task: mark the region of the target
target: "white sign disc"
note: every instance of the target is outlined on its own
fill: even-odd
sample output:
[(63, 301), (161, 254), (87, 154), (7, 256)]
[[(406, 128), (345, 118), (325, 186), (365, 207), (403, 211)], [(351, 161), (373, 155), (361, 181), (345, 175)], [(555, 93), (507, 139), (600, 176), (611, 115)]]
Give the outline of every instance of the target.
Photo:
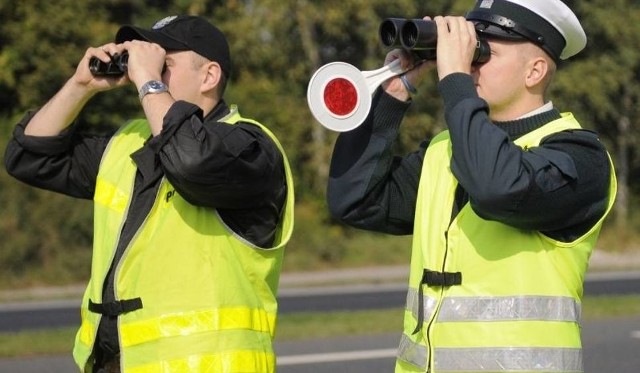
[(333, 62), (323, 66), (316, 71), (309, 82), (307, 93), (307, 99), (310, 110), (317, 121), (325, 127), (331, 130), (341, 132), (349, 131), (359, 126), (368, 116), (371, 106), (371, 93), (362, 72), (352, 65), (342, 62)]

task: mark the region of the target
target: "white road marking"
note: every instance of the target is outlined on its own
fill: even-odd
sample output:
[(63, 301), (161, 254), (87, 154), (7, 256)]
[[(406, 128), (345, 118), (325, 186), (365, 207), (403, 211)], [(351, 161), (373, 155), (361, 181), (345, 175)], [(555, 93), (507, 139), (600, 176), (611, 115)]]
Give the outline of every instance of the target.
[(279, 366), (308, 364), (319, 363), (343, 361), (362, 360), (384, 358), (395, 357), (397, 350), (395, 349), (384, 349), (372, 350), (354, 351), (329, 353), (307, 354), (284, 356), (277, 357), (277, 365)]
[(631, 331), (631, 333), (630, 334), (631, 338), (636, 339), (640, 339), (640, 330), (635, 330), (637, 331)]

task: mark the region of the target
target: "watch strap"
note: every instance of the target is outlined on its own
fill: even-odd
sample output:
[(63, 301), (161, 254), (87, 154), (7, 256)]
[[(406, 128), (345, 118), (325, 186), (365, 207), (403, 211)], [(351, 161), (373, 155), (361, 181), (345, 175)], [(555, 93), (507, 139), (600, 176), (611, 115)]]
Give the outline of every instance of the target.
[(167, 86), (162, 82), (158, 80), (151, 80), (142, 85), (139, 91), (139, 99), (142, 100), (147, 94), (152, 93), (160, 93), (167, 92), (168, 90)]

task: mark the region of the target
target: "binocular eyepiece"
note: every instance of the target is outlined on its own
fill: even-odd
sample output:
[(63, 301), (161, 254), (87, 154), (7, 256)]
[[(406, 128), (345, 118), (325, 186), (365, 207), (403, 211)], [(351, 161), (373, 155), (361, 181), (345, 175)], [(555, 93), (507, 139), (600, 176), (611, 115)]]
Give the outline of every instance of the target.
[[(381, 23), (379, 30), (380, 39), (383, 45), (389, 48), (402, 48), (412, 52), (420, 58), (424, 60), (436, 60), (437, 34), (437, 27), (434, 21), (428, 21), (421, 19), (388, 18)], [(472, 62), (475, 64), (481, 64), (487, 62), (490, 57), (490, 48), (486, 40), (479, 39), (476, 48)]]
[(106, 63), (96, 57), (92, 57), (89, 62), (89, 68), (92, 74), (96, 76), (118, 76), (122, 75), (127, 71), (128, 63), (128, 54), (129, 53), (125, 52), (121, 54), (116, 54), (112, 56), (110, 62)]

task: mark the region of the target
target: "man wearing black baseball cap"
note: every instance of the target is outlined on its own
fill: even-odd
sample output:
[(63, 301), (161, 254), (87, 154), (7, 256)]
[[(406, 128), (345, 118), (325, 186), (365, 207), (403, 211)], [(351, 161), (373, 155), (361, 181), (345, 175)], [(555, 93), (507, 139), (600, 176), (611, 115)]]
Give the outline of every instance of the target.
[[(579, 321), (584, 276), (602, 224), (613, 204), (616, 191), (615, 173), (607, 151), (594, 132), (583, 130), (573, 114), (559, 111), (546, 96), (559, 61), (570, 59), (587, 45), (586, 35), (574, 12), (560, 0), (478, 0), (466, 17), (442, 16), (424, 19), (435, 22), (437, 29), (436, 61), (415, 61), (406, 50), (392, 50), (387, 56), (386, 63), (399, 59), (408, 72), (385, 82), (374, 95), (372, 111), (366, 121), (354, 131), (340, 133), (334, 149), (327, 192), (328, 204), (333, 217), (356, 227), (396, 234), (413, 234), (412, 258), (403, 331), (397, 355), (396, 372), (579, 372), (583, 371)], [(419, 80), (436, 67), (447, 129), (424, 142), (418, 150), (405, 156), (395, 156), (392, 150), (406, 109), (416, 100), (411, 97)], [(489, 60), (481, 64), (472, 64), (478, 38), (485, 39), (492, 51)], [(414, 96), (422, 100), (433, 97)]]
[(231, 60), (228, 43), (224, 34), (215, 26), (198, 16), (180, 15), (167, 17), (155, 23), (153, 27), (149, 30), (134, 26), (122, 26), (116, 34), (116, 43), (120, 44), (132, 40), (142, 40), (157, 44), (167, 51), (176, 51), (191, 50), (204, 57), (219, 64), (224, 74), (229, 77), (231, 66)]
[[(161, 19), (150, 29), (124, 25), (117, 33), (115, 42), (87, 50), (74, 74), (48, 103), (35, 113), (28, 113), (16, 128), (6, 151), (5, 162), (8, 173), (31, 185), (94, 201), (94, 246), (91, 278), (82, 302), (82, 322), (74, 348), (74, 358), (82, 371), (104, 372), (143, 371), (274, 372), (276, 359), (272, 348), (277, 308), (276, 296), (283, 252), (293, 229), (293, 184), (289, 165), (279, 141), (265, 126), (254, 120), (242, 117), (235, 105), (227, 105), (223, 99), (224, 88), (232, 67), (228, 43), (221, 31), (201, 17), (180, 15)], [(96, 93), (134, 83), (146, 118), (129, 121), (109, 138), (83, 137), (68, 129), (86, 102)], [(90, 68), (95, 57), (106, 64), (126, 52), (128, 57), (124, 75), (95, 76)]]

